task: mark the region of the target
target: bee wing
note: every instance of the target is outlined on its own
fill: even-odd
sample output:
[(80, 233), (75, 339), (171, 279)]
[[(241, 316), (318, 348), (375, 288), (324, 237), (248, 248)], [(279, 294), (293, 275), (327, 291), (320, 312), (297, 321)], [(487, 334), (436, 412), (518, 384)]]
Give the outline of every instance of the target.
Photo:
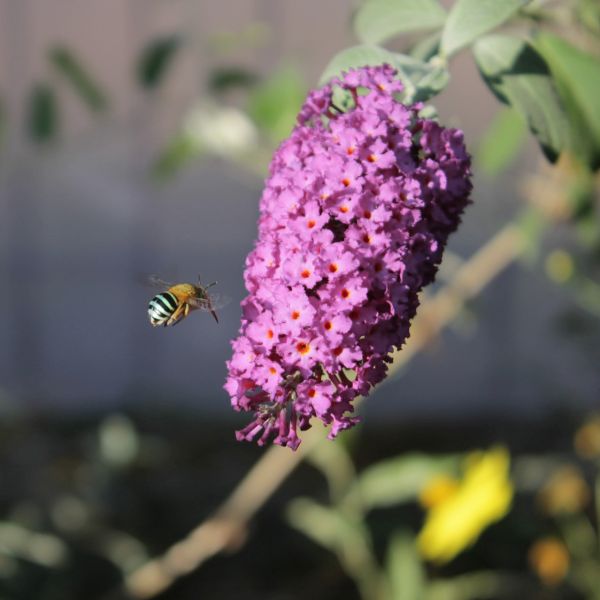
[(173, 286), (175, 284), (163, 280), (156, 275), (152, 275), (148, 276), (147, 281), (151, 286), (165, 290)]
[(219, 294), (209, 294), (207, 298), (190, 298), (188, 301), (189, 303), (194, 305), (197, 309), (208, 311), (217, 310), (227, 305), (231, 300), (229, 297)]

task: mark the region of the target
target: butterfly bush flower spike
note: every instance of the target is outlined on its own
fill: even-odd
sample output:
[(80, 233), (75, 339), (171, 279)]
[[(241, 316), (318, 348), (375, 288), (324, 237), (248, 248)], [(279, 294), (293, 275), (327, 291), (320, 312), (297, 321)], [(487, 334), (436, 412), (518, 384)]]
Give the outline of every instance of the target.
[[(390, 65), (353, 70), (322, 88), (310, 92), (298, 116), (296, 127), (275, 153), (260, 204), (259, 239), (246, 261), (245, 282), (249, 294), (242, 303), (243, 315), (238, 338), (234, 340), (226, 386), (236, 410), (254, 412), (253, 422), (236, 434), (239, 440), (256, 440), (261, 446), (270, 441), (296, 449), (300, 442), (297, 430), (306, 430), (315, 416), (330, 427), (329, 438), (354, 425), (353, 402), (385, 378), (393, 350), (402, 346), (408, 336), (410, 323), (418, 307), (418, 292), (434, 279), (449, 234), (457, 228), (471, 189), (469, 156), (464, 145), (462, 132), (419, 117), (420, 104), (405, 106), (397, 98), (403, 87)], [(352, 101), (344, 112), (333, 101), (333, 90), (340, 87)]]

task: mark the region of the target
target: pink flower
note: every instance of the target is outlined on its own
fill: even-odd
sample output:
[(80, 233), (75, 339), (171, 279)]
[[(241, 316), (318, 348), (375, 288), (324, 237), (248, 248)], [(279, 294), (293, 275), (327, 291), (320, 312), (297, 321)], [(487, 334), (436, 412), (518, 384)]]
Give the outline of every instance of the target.
[(280, 288), (280, 295), (273, 299), (272, 306), (276, 321), (281, 324), (282, 331), (292, 335), (298, 335), (306, 326), (312, 326), (313, 321), (316, 311), (312, 305), (310, 300), (301, 288), (291, 289), (286, 293), (285, 288)]
[[(354, 398), (365, 395), (386, 376), (391, 352), (403, 346), (417, 308), (419, 291), (434, 279), (448, 236), (458, 225), (471, 188), (469, 159), (460, 131), (446, 128), (419, 116), (420, 105), (404, 106), (395, 97), (403, 87), (390, 66), (360, 68), (309, 94), (299, 114), (296, 128), (274, 155), (260, 205), (259, 238), (246, 263), (245, 280), (249, 295), (242, 303), (243, 313), (239, 337), (232, 343), (233, 355), (228, 364), (229, 374), (225, 387), (236, 410), (255, 412), (254, 421), (236, 434), (238, 440), (256, 440), (260, 446), (270, 441), (296, 449), (299, 444), (298, 430), (308, 429), (313, 416), (330, 426), (330, 438), (358, 422), (352, 415)], [(344, 89), (355, 105), (345, 113), (332, 105), (332, 85)]]
[(252, 342), (254, 347), (261, 346), (263, 347), (265, 352), (270, 351), (278, 341), (279, 333), (278, 328), (274, 323), (270, 314), (262, 312), (255, 320), (250, 322), (246, 330), (248, 339)]
[(355, 271), (358, 267), (359, 263), (353, 252), (346, 251), (337, 244), (332, 244), (326, 248), (322, 258), (324, 267), (323, 270), (325, 276), (331, 281)]
[(321, 323), (321, 334), (328, 345), (332, 346), (336, 346), (340, 345), (344, 334), (348, 332), (352, 327), (352, 321), (348, 316), (333, 310), (331, 312), (327, 311), (323, 316)]
[(319, 205), (316, 201), (305, 203), (300, 214), (294, 219), (289, 222), (290, 230), (301, 239), (307, 240), (311, 240), (315, 234), (321, 230), (326, 224), (329, 218), (327, 214), (322, 212)]

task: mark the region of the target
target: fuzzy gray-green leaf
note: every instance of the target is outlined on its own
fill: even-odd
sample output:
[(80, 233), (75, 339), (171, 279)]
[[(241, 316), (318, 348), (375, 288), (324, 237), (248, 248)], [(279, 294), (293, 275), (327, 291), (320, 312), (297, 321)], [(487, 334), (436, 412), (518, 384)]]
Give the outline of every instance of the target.
[(434, 65), (417, 59), (408, 55), (392, 52), (380, 47), (367, 45), (360, 45), (345, 49), (336, 55), (327, 66), (320, 79), (320, 85), (327, 83), (332, 77), (341, 76), (342, 72), (361, 67), (388, 64), (397, 69), (399, 78), (403, 83), (405, 87), (403, 100), (406, 102), (425, 101), (439, 93), (447, 84), (449, 77), (448, 72), (443, 65)]
[(440, 474), (454, 473), (457, 469), (458, 463), (456, 457), (448, 457), (434, 458), (419, 454), (413, 454), (385, 460), (368, 468), (361, 473), (349, 494), (357, 494), (362, 504), (366, 509), (389, 506), (416, 499), (427, 482), (433, 477)]
[(497, 27), (506, 21), (531, 0), (457, 0), (450, 11), (442, 36), (441, 50), (444, 55), (449, 56), (476, 40), (480, 36)]
[(571, 138), (570, 142), (572, 151), (588, 163), (592, 169), (600, 168), (600, 62), (597, 57), (582, 51), (563, 39), (548, 33), (542, 33), (536, 39), (536, 47), (547, 62), (557, 82), (559, 92), (565, 104), (571, 128)]
[(446, 17), (445, 11), (437, 0), (366, 0), (360, 7), (356, 13), (354, 21), (354, 28), (359, 39), (364, 42), (374, 44), (383, 42), (400, 34), (415, 31), (422, 31), (434, 29), (442, 26)]
[(537, 139), (545, 155), (553, 163), (567, 143), (568, 131), (566, 115), (547, 65), (533, 47), (526, 42), (517, 38), (501, 35), (491, 35), (478, 40), (474, 47), (474, 55), (481, 74), (488, 86), (501, 101), (514, 107), (526, 120), (530, 129)]

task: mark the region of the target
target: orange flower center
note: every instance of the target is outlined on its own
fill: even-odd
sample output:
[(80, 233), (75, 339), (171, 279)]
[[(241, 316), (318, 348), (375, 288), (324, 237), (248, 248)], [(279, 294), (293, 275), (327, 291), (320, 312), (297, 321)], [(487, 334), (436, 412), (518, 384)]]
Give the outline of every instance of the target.
[(310, 229), (314, 228), (316, 224), (316, 221), (314, 220), (309, 220), (307, 224), (307, 227)]
[(345, 178), (341, 180), (343, 181), (342, 182), (345, 187), (349, 187), (351, 184), (351, 183), (350, 179), (346, 178)]
[(307, 354), (310, 350), (310, 346), (308, 343), (304, 342), (299, 342), (296, 344), (296, 348), (299, 353), (303, 355)]
[(310, 277), (311, 273), (308, 269), (304, 269), (301, 273), (301, 277), (303, 278), (307, 278)]
[(300, 312), (298, 311), (292, 311), (291, 316), (291, 317), (293, 320), (297, 320), (300, 316)]
[(269, 329), (266, 333), (266, 337), (269, 339), (273, 339), (274, 335), (274, 334), (273, 330)]
[(312, 388), (308, 391), (308, 395), (310, 398), (314, 398), (316, 395), (316, 390)]
[(363, 215), (366, 219), (370, 219), (372, 215), (371, 211), (367, 210), (365, 210), (363, 214)]
[(324, 326), (325, 330), (329, 331), (330, 330), (332, 329), (332, 323), (329, 321), (325, 321)]
[(372, 154), (370, 154), (367, 160), (372, 163), (376, 162), (377, 160), (377, 159), (376, 155)]
[(328, 269), (330, 273), (335, 273), (338, 271), (338, 267), (336, 263), (330, 263)]
[(347, 289), (345, 288), (341, 290), (341, 297), (345, 299), (347, 299), (350, 295), (350, 291)]

